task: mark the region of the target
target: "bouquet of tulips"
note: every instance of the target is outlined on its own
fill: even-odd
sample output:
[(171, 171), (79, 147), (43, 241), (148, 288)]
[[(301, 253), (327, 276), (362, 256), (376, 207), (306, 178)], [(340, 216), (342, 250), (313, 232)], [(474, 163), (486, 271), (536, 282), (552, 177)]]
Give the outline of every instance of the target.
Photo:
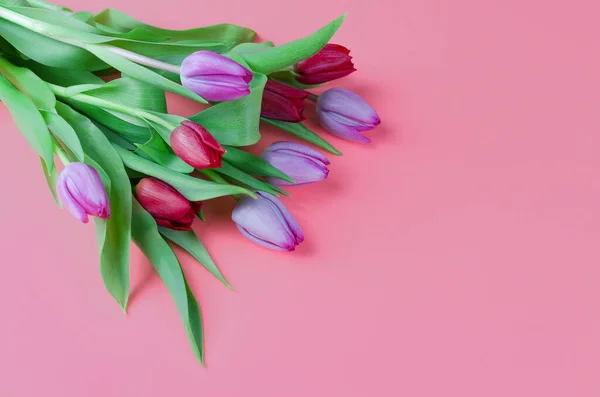
[[(228, 23), (188, 30), (168, 30), (148, 25), (112, 8), (96, 14), (75, 11), (41, 0), (0, 0), (0, 97), (17, 126), (41, 160), (41, 167), (56, 201), (84, 224), (93, 215), (95, 221), (102, 277), (108, 291), (126, 311), (129, 293), (129, 253), (132, 240), (145, 254), (172, 295), (197, 358), (202, 365), (204, 353), (201, 313), (169, 242), (174, 243), (190, 253), (225, 285), (229, 285), (192, 229), (196, 216), (204, 221), (203, 201), (226, 196), (239, 200), (231, 216), (242, 235), (261, 246), (290, 252), (305, 239), (299, 224), (277, 197), (288, 194), (283, 188), (317, 182), (327, 178), (329, 159), (314, 148), (294, 142), (277, 142), (268, 147), (260, 158), (240, 148), (259, 142), (261, 120), (333, 154), (341, 155), (331, 144), (302, 124), (305, 100), (316, 102), (316, 117), (324, 129), (337, 137), (360, 142), (370, 142), (361, 132), (375, 128), (381, 121), (374, 110), (359, 96), (341, 87), (328, 90), (318, 97), (306, 90), (356, 71), (347, 48), (328, 43), (345, 17), (341, 17), (308, 36), (276, 47), (272, 42), (254, 43), (255, 31)], [(187, 118), (167, 112), (165, 90), (207, 105), (195, 115)], [(65, 166), (58, 172), (56, 158)]]

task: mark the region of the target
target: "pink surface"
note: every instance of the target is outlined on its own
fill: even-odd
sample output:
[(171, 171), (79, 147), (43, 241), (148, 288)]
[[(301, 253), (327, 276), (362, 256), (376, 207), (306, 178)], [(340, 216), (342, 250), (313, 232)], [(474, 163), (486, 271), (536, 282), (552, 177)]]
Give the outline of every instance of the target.
[[(229, 291), (186, 255), (183, 265), (201, 302), (206, 329), (207, 370), (196, 364), (171, 298), (137, 248), (132, 255), (133, 298), (128, 317), (124, 316), (102, 287), (93, 227), (83, 225), (56, 207), (46, 187), (37, 159), (1, 106), (0, 119), (5, 148), (0, 159), (2, 222), (0, 241), (0, 397), (43, 396), (238, 396), (283, 397), (332, 396), (583, 397), (600, 395), (600, 251), (600, 132), (600, 50), (597, 2), (438, 0), (360, 0), (290, 2), (221, 0), (214, 2), (169, 0), (170, 12), (143, 1), (69, 0), (69, 7), (97, 11), (106, 6), (117, 7), (145, 21), (170, 27), (188, 27), (226, 21), (249, 25), (277, 44), (306, 34), (347, 10), (350, 16), (334, 40), (351, 48), (359, 71), (338, 84), (356, 90), (378, 109), (384, 125), (369, 135), (375, 143), (365, 146), (331, 139), (345, 154), (334, 159), (330, 178), (322, 184), (293, 189), (293, 198), (284, 200), (302, 225), (308, 240), (293, 254), (274, 253), (246, 241), (228, 220), (233, 203), (227, 200), (209, 204), (209, 223), (196, 227), (237, 292)], [(170, 110), (191, 114), (196, 106), (175, 97)], [(265, 143), (285, 137), (265, 129)]]

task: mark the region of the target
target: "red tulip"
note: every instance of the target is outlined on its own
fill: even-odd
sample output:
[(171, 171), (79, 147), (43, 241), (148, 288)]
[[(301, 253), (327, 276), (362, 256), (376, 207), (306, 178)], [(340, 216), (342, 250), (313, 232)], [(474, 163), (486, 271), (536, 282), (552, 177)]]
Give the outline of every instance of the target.
[(154, 217), (158, 225), (171, 229), (185, 231), (190, 230), (195, 216), (202, 206), (202, 202), (191, 202), (170, 185), (158, 179), (151, 177), (147, 177), (142, 179), (137, 185), (135, 189), (136, 196), (141, 206)]
[(172, 132), (170, 139), (170, 143), (173, 150), (183, 161), (197, 169), (212, 168), (221, 168), (222, 156), (226, 151), (209, 132), (201, 124), (186, 120)]
[(272, 119), (281, 120), (291, 122), (299, 122), (303, 120), (304, 101), (310, 94), (303, 90), (282, 84), (272, 80), (268, 80), (265, 87), (262, 100), (261, 112), (261, 116)]
[(300, 83), (310, 85), (320, 84), (346, 76), (357, 70), (354, 67), (350, 54), (350, 50), (343, 46), (335, 44), (327, 44), (321, 51), (310, 58), (300, 62), (295, 65), (295, 70), (298, 75), (296, 78)]

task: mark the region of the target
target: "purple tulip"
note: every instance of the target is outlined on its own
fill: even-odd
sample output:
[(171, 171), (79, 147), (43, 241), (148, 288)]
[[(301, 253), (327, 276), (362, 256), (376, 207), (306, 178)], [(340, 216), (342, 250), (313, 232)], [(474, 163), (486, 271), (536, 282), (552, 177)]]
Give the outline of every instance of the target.
[(229, 58), (219, 54), (209, 51), (198, 51), (185, 58), (181, 66), (180, 74), (182, 85), (211, 102), (219, 102), (237, 99), (250, 93), (249, 87), (249, 83), (252, 79), (252, 72), (243, 66)]
[(375, 110), (358, 95), (348, 90), (341, 88), (335, 88), (325, 91), (319, 98), (317, 104), (317, 116), (322, 127), (334, 135), (344, 139), (360, 142), (371, 142), (365, 137), (359, 132), (374, 129), (381, 121)]
[(250, 240), (262, 246), (273, 249), (283, 251), (292, 251), (304, 240), (304, 236), (300, 228), (290, 212), (287, 209), (277, 198), (269, 194), (261, 192), (256, 192), (257, 199), (253, 199), (249, 197), (245, 197), (240, 200), (234, 209), (232, 215), (232, 219), (236, 224), (241, 233)]
[(79, 162), (75, 162), (66, 166), (60, 175), (56, 183), (57, 191), (59, 197), (64, 206), (71, 214), (84, 223), (88, 223), (88, 215), (95, 216), (106, 220), (110, 215), (109, 202), (107, 194), (101, 179), (98, 173), (92, 166)]
[(265, 149), (262, 158), (294, 180), (294, 184), (277, 178), (269, 177), (268, 181), (275, 184), (288, 186), (308, 184), (320, 181), (327, 178), (329, 171), (327, 167), (330, 163), (326, 157), (317, 151), (302, 144), (291, 142), (276, 142)]

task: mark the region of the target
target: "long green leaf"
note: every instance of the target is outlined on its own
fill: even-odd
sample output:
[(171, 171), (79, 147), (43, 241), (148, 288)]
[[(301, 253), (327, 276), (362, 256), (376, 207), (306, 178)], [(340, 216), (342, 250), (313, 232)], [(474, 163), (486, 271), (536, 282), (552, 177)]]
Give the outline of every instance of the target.
[(167, 109), (165, 95), (163, 90), (157, 87), (127, 76), (125, 76), (109, 82), (100, 87), (82, 91), (80, 92), (91, 96), (112, 101), (131, 107), (157, 112), (166, 113)]
[(119, 145), (113, 145), (120, 156), (125, 166), (138, 172), (158, 178), (170, 184), (184, 196), (191, 201), (200, 201), (229, 195), (244, 194), (254, 196), (254, 194), (246, 189), (233, 185), (216, 183), (197, 178), (168, 169), (118, 146)]
[(164, 236), (188, 252), (211, 273), (221, 281), (226, 286), (231, 289), (234, 289), (226, 280), (222, 274), (206, 249), (193, 230), (187, 231), (177, 231), (159, 226), (159, 232)]
[(53, 146), (51, 135), (42, 116), (36, 106), (31, 102), (29, 98), (22, 93), (9, 82), (4, 76), (0, 76), (0, 100), (4, 103), (12, 117), (14, 122), (35, 152), (43, 159), (48, 172), (52, 172), (54, 167)]
[(294, 182), (290, 177), (266, 161), (259, 157), (240, 149), (226, 145), (226, 152), (223, 157), (224, 160), (241, 170), (249, 174), (263, 176), (275, 177), (290, 182)]
[(60, 208), (62, 208), (62, 204), (56, 190), (56, 183), (58, 178), (58, 174), (55, 167), (51, 172), (48, 171), (42, 158), (40, 158), (41, 164), (43, 171), (45, 177), (49, 188), (55, 201)]
[(301, 123), (296, 123), (270, 119), (265, 118), (261, 118), (261, 120), (267, 123), (279, 128), (307, 141), (332, 153), (338, 155), (342, 155), (342, 153), (318, 135), (309, 129)]
[(100, 253), (100, 262), (102, 276), (107, 289), (117, 301), (124, 311), (126, 310), (130, 289), (129, 276), (129, 259), (131, 232), (131, 206), (132, 199), (131, 186), (122, 161), (112, 145), (105, 136), (89, 119), (73, 110), (68, 106), (58, 102), (56, 108), (58, 112), (71, 126), (76, 132), (87, 156), (100, 166), (110, 180), (110, 187), (109, 200), (111, 215), (108, 220), (96, 219), (97, 234)]
[(273, 195), (278, 196), (278, 191), (272, 188), (271, 185), (248, 174), (238, 169), (225, 161), (223, 161), (221, 168), (214, 169), (214, 171), (227, 176), (235, 180), (252, 189), (269, 193)]
[(345, 18), (345, 15), (338, 18), (309, 36), (278, 46), (273, 47), (263, 51), (253, 52), (249, 52), (241, 54), (246, 61), (254, 71), (266, 74), (272, 73), (286, 68), (315, 54), (325, 46), (340, 26)]
[(136, 149), (135, 153), (165, 167), (177, 172), (188, 174), (193, 172), (194, 168), (186, 163), (173, 153), (171, 149), (163, 140), (158, 133), (154, 133), (151, 139), (147, 142), (143, 144), (136, 144), (137, 149)]
[(201, 315), (198, 304), (189, 287), (177, 258), (168, 244), (159, 234), (156, 223), (150, 214), (145, 211), (137, 201), (133, 198), (132, 238), (151, 263), (173, 298), (195, 355), (200, 364), (204, 366), (204, 345)]

